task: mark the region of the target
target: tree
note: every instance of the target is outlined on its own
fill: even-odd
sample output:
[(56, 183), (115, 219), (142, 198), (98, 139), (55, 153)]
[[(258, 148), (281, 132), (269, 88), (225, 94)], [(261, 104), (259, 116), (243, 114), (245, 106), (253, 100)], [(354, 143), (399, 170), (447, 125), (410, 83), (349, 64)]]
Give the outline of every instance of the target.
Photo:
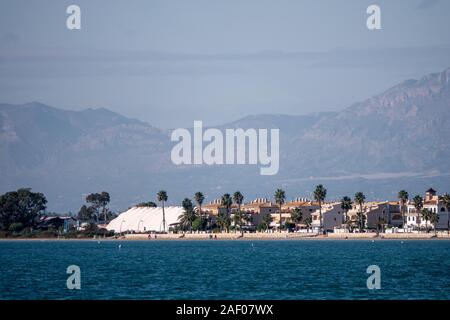
[(377, 229), (377, 236), (379, 233), (379, 231), (380, 229), (383, 234), (384, 232), (384, 228), (387, 223), (387, 219), (386, 221), (385, 217), (379, 217), (376, 225)]
[(315, 201), (317, 201), (319, 205), (319, 209), (320, 231), (323, 232), (323, 226), (322, 207), (322, 202), (325, 201), (327, 193), (327, 191), (323, 186), (321, 183), (320, 185), (316, 186), (316, 188), (314, 192), (314, 197)]
[(94, 219), (95, 219), (95, 211), (92, 207), (84, 205), (80, 208), (80, 209), (77, 216), (77, 219), (84, 222), (90, 221)]
[(303, 216), (301, 209), (298, 207), (297, 207), (293, 209), (291, 213), (291, 221), (296, 225), (300, 223), (301, 223)]
[(431, 216), (431, 211), (428, 209), (425, 208), (421, 210), (421, 216), (423, 220), (424, 218), (426, 225), (426, 231), (428, 234), (428, 221), (430, 220)]
[(157, 204), (151, 201), (147, 201), (149, 202), (143, 202), (136, 205), (136, 207), (157, 207)]
[(24, 228), (33, 226), (38, 218), (46, 208), (47, 201), (45, 197), (42, 193), (33, 193), (30, 188), (21, 188), (16, 191), (8, 192), (0, 196), (0, 225), (2, 229), (8, 230), (11, 224), (16, 224), (21, 223)]
[(417, 213), (416, 222), (418, 228), (419, 234), (420, 232), (420, 217), (421, 211), (423, 208), (423, 199), (420, 195), (416, 195), (413, 199), (413, 204), (415, 208)]
[(196, 218), (192, 202), (190, 199), (186, 198), (182, 201), (183, 212), (178, 218), (180, 222), (180, 224), (183, 229), (184, 230), (189, 229), (191, 232), (192, 228), (193, 222)]
[(307, 231), (308, 233), (310, 229), (312, 224), (312, 217), (310, 216), (306, 218), (305, 221), (304, 221), (307, 227)]
[(441, 198), (442, 201), (446, 209), (447, 213), (447, 234), (450, 234), (450, 195), (447, 193), (445, 193)]
[(348, 218), (348, 211), (352, 209), (353, 202), (352, 201), (350, 197), (346, 196), (344, 196), (341, 200), (341, 208), (343, 211), (345, 215), (344, 218), (344, 224), (347, 224)]
[(220, 212), (219, 213), (216, 222), (216, 224), (220, 227), (221, 231), (226, 230), (228, 231), (231, 223), (231, 219), (230, 218), (226, 213)]
[(364, 220), (363, 205), (365, 201), (366, 197), (365, 196), (362, 192), (357, 192), (355, 195), (355, 200), (354, 198), (355, 203), (359, 205), (360, 209), (360, 210), (358, 213), (359, 228), (360, 232), (362, 232), (364, 227)]
[(265, 230), (269, 230), (270, 228), (270, 224), (272, 223), (273, 219), (271, 215), (272, 214), (267, 214), (263, 217), (262, 222), (263, 226), (264, 224)]
[(194, 221), (192, 223), (192, 230), (196, 231), (201, 230), (203, 226), (203, 222), (201, 218), (199, 217), (195, 217)]
[(227, 218), (226, 220), (226, 224), (223, 225), (226, 226), (227, 233), (229, 230), (229, 226), (231, 221), (230, 216), (230, 212), (232, 204), (232, 199), (230, 195), (231, 194), (225, 193), (221, 198), (221, 205), (225, 207), (226, 209), (226, 214)]
[(236, 191), (233, 195), (233, 200), (238, 206), (238, 211), (239, 223), (241, 234), (243, 234), (242, 223), (243, 225), (242, 221), (243, 215), (241, 211), (241, 206), (243, 202), (244, 197), (241, 193), (240, 191)]
[(403, 223), (403, 227), (406, 223), (405, 214), (405, 206), (408, 200), (409, 196), (408, 192), (404, 190), (402, 190), (398, 192), (398, 196), (400, 207), (400, 211), (402, 215)]
[(205, 198), (202, 192), (197, 192), (194, 194), (194, 198), (198, 206), (198, 212), (199, 216), (203, 223), (202, 205)]
[(162, 220), (163, 228), (163, 232), (166, 232), (166, 228), (165, 211), (165, 201), (166, 203), (168, 199), (167, 192), (163, 190), (160, 190), (157, 194), (157, 201), (161, 202), (162, 206), (163, 216), (163, 222)]
[(433, 225), (433, 227), (435, 235), (436, 235), (436, 225), (439, 221), (439, 217), (438, 213), (437, 213), (433, 211), (434, 212), (430, 212), (430, 216), (429, 217), (430, 223), (434, 224)]
[(100, 218), (100, 214), (103, 214), (105, 224), (107, 221), (107, 215), (108, 211), (107, 206), (109, 204), (110, 200), (110, 196), (108, 192), (104, 191), (100, 192), (102, 193), (93, 193), (89, 194), (86, 198), (86, 201), (95, 212), (95, 215), (97, 223), (99, 222)]
[(285, 191), (281, 189), (277, 189), (274, 195), (275, 201), (279, 206), (279, 232), (281, 232), (282, 226), (282, 205), (284, 204), (285, 200)]

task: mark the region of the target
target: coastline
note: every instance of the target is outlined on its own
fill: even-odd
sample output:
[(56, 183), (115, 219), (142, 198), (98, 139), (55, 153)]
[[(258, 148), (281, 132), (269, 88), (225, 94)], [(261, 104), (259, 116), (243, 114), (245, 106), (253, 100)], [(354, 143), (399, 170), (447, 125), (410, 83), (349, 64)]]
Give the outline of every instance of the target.
[(115, 238), (1, 238), (0, 242), (5, 241), (95, 241), (185, 241), (206, 241), (225, 240), (229, 241), (233, 240), (237, 241), (262, 240), (325, 240), (360, 240), (364, 241), (371, 240), (450, 240), (450, 236), (443, 233), (437, 235), (431, 234), (418, 234), (414, 233), (406, 234), (397, 233), (389, 234), (381, 234), (378, 236), (374, 233), (347, 233), (335, 234), (331, 233), (327, 235), (318, 235), (313, 233), (309, 234), (283, 233), (252, 233), (246, 234), (242, 237), (240, 234), (230, 233), (225, 233), (213, 234), (213, 238), (209, 238), (210, 234), (157, 234), (156, 240), (153, 233), (149, 239), (148, 234), (127, 234), (121, 237)]

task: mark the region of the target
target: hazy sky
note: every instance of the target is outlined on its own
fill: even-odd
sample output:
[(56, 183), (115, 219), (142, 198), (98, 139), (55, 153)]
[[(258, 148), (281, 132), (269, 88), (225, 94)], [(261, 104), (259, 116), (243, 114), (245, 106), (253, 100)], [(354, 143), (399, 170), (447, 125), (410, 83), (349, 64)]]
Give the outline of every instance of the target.
[[(406, 79), (415, 78), (450, 67), (450, 1), (437, 0), (369, 1), (364, 0), (320, 1), (209, 0), (113, 1), (33, 1), (1, 0), (0, 5), (0, 102), (15, 103), (38, 101), (60, 108), (80, 110), (89, 107), (105, 107), (129, 117), (139, 118), (157, 126), (167, 128), (192, 125), (194, 120), (203, 120), (208, 125), (220, 124), (249, 114), (268, 113), (302, 114), (318, 111), (339, 110), (357, 101), (364, 99)], [(366, 9), (371, 3), (381, 6), (382, 30), (370, 31), (366, 28)], [(66, 7), (71, 4), (80, 5), (82, 13), (82, 30), (66, 29)]]

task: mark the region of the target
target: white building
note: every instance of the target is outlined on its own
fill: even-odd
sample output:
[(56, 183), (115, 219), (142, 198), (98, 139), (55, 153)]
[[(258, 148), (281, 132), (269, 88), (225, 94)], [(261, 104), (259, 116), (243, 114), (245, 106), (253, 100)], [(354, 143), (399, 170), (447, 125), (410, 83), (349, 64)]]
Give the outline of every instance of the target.
[[(112, 230), (118, 233), (129, 231), (138, 232), (148, 232), (153, 231), (158, 232), (163, 231), (163, 216), (162, 207), (133, 207), (122, 213), (108, 224), (106, 228), (108, 230)], [(183, 207), (166, 207), (165, 209), (166, 231), (168, 231), (170, 225), (178, 223), (178, 218), (183, 212)]]
[[(336, 203), (325, 204), (322, 206), (323, 230), (328, 231), (332, 231), (336, 228), (340, 228), (344, 222), (344, 214), (340, 202)], [(320, 228), (320, 211), (317, 209), (312, 215), (312, 228)]]
[[(424, 209), (427, 209), (434, 213), (438, 214), (439, 219), (436, 225), (436, 229), (444, 230), (448, 229), (449, 213), (441, 200), (434, 189), (431, 188), (426, 191), (423, 206)], [(414, 228), (418, 225), (424, 229), (427, 223), (429, 228), (435, 227), (428, 220), (428, 223), (422, 218), (420, 213), (418, 213), (414, 206), (412, 202), (408, 202), (407, 209), (406, 222), (407, 226)]]

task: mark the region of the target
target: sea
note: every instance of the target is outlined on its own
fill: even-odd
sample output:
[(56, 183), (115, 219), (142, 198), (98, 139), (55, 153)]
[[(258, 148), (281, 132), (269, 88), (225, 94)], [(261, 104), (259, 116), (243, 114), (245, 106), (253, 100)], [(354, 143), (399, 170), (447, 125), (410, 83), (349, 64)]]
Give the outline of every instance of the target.
[(0, 300), (20, 299), (188, 299), (273, 300), (384, 299), (450, 299), (450, 240), (256, 240), (158, 240), (136, 241), (86, 240), (38, 240), (0, 241)]

